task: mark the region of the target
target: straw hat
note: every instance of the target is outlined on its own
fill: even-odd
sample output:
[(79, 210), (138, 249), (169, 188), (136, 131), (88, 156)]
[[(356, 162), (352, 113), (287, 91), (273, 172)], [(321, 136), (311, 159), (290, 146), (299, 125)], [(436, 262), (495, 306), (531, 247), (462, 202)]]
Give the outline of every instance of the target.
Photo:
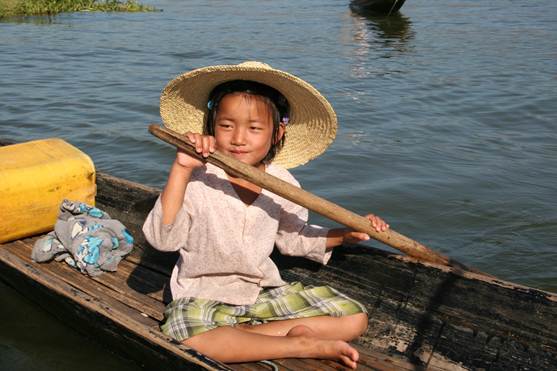
[(305, 163), (323, 153), (335, 138), (337, 125), (336, 115), (331, 105), (313, 86), (299, 78), (288, 73), (275, 69), (261, 62), (250, 61), (235, 65), (220, 65), (201, 68), (183, 74), (168, 83), (161, 95), (160, 110), (163, 122), (166, 127), (183, 134), (188, 131), (202, 133), (208, 109), (207, 105), (209, 94), (217, 86), (225, 82), (236, 80), (246, 80), (255, 81), (272, 87), (280, 92), (287, 99), (290, 106), (290, 113), (289, 122), (286, 128), (286, 139), (283, 147), (275, 157), (273, 163), (286, 168), (292, 168)]

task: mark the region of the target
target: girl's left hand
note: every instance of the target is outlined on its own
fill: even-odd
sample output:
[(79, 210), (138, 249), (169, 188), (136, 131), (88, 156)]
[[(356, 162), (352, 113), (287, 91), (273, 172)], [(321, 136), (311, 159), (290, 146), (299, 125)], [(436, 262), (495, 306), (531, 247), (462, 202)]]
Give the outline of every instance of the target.
[[(352, 243), (357, 243), (361, 241), (369, 240), (370, 236), (366, 233), (351, 231), (347, 231), (344, 236), (343, 243), (354, 244)], [(373, 214), (369, 214), (365, 216), (370, 222), (373, 228), (378, 232), (383, 232), (389, 229), (390, 226), (381, 218)]]

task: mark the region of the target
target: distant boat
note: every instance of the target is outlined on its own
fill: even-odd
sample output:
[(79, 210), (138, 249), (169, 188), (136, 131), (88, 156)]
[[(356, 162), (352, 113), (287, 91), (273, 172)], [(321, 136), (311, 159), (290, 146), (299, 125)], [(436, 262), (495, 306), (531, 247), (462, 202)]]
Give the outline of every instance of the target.
[(350, 8), (354, 11), (358, 13), (369, 13), (384, 14), (389, 15), (398, 11), (402, 7), (406, 0), (352, 0), (350, 3)]

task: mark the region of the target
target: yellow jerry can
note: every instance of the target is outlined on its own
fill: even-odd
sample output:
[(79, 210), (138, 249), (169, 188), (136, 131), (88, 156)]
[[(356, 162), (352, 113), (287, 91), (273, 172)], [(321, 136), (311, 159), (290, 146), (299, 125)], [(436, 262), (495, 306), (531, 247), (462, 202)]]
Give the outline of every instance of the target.
[(17, 239), (52, 230), (57, 218), (61, 202), (65, 199), (85, 202), (93, 206), (96, 192), (94, 165), (90, 157), (65, 141), (57, 138), (51, 138), (0, 147), (0, 243)]

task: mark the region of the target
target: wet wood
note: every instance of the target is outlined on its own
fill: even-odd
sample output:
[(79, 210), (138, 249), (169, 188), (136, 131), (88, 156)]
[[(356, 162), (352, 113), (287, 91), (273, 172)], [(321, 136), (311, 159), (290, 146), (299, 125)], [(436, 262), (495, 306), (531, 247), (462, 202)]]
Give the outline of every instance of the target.
[[(9, 282), (18, 282), (17, 290), (23, 289), (25, 293), (42, 305), (65, 322), (72, 321), (79, 324), (78, 329), (87, 335), (98, 334), (103, 337), (118, 338), (124, 342), (114, 347), (131, 358), (137, 358), (141, 354), (141, 361), (151, 365), (161, 366), (159, 362), (164, 362), (166, 369), (187, 369), (191, 366), (199, 366), (200, 361), (205, 369), (227, 369), (227, 366), (218, 363), (192, 350), (173, 343), (158, 330), (164, 307), (162, 301), (153, 306), (152, 299), (146, 297), (142, 300), (138, 300), (140, 293), (130, 294), (134, 290), (125, 284), (129, 272), (118, 272), (122, 279), (120, 284), (113, 282), (108, 284), (118, 274), (106, 274), (96, 278), (85, 276), (64, 263), (54, 262), (46, 264), (38, 264), (30, 261), (31, 249), (37, 237), (22, 241), (17, 241), (1, 246), (0, 253), (0, 277), (10, 277), (10, 273), (5, 275), (2, 269), (3, 265), (24, 276), (31, 285), (38, 285), (32, 290), (24, 287), (19, 279), (8, 279)], [(315, 370), (345, 370), (343, 366), (335, 362), (309, 359), (287, 359), (275, 361), (281, 370), (298, 370), (302, 369)], [(231, 369), (248, 370), (269, 369), (268, 365), (257, 363), (230, 365)], [(374, 359), (368, 357), (366, 349), (360, 348), (362, 360), (362, 370), (369, 369), (365, 364), (374, 364)], [(73, 303), (72, 310), (60, 309), (59, 302), (67, 298)], [(64, 297), (46, 301), (41, 296), (46, 295), (58, 295)], [(135, 335), (141, 339), (156, 343), (146, 346), (130, 335)], [(187, 362), (188, 367), (177, 366), (180, 360)], [(191, 365), (192, 355), (199, 363)], [(161, 349), (159, 342), (165, 343), (166, 349)], [(87, 322), (89, 326), (81, 326), (82, 322)], [(123, 262), (129, 269), (130, 262)], [(124, 332), (119, 326), (123, 322)], [(131, 341), (136, 347), (128, 346)], [(103, 321), (98, 319), (104, 315)], [(156, 357), (152, 354), (156, 349)], [(79, 318), (73, 318), (77, 313)], [(184, 350), (188, 356), (184, 357)], [(114, 277), (107, 279), (110, 275)]]
[[(369, 312), (369, 329), (355, 344), (362, 352), (361, 369), (429, 369), (434, 370), (465, 369), (513, 370), (557, 368), (557, 298), (555, 294), (518, 285), (491, 277), (435, 264), (421, 263), (411, 258), (359, 246), (336, 248), (328, 267), (302, 259), (274, 256), (285, 280), (317, 285), (330, 284), (365, 304)], [(61, 263), (36, 264), (29, 259), (34, 239), (22, 240), (0, 246), (0, 278), (70, 325), (107, 343), (119, 352), (154, 368), (164, 364), (166, 369), (214, 368), (227, 367), (173, 342), (159, 332), (158, 326), (168, 293), (168, 279), (177, 255), (157, 252), (146, 243), (140, 231), (142, 223), (160, 191), (99, 173), (97, 205), (125, 224), (133, 232), (136, 242), (133, 254), (120, 264), (116, 273), (106, 273), (94, 280)], [(277, 360), (281, 369), (333, 369), (341, 367), (337, 362), (309, 360)], [(269, 370), (269, 366), (256, 363), (229, 365), (232, 369)]]
[[(499, 369), (523, 369), (533, 362), (538, 362), (545, 367), (557, 364), (556, 348), (557, 310), (556, 295), (485, 277), (449, 270), (433, 269), (422, 264), (405, 264), (403, 259), (384, 258), (363, 252), (351, 251), (336, 257), (332, 266), (342, 272), (343, 279), (337, 279), (341, 275), (321, 268), (309, 275), (297, 267), (284, 275), (287, 280), (303, 280), (310, 283), (333, 282), (340, 290), (357, 299), (366, 303), (370, 311), (370, 324), (368, 332), (359, 341), (367, 347), (387, 351), (392, 350), (404, 354), (416, 363), (435, 364), (441, 367), (447, 367), (448, 361), (474, 368)], [(343, 277), (353, 275), (348, 280)]]
[(130, 357), (137, 357), (151, 367), (159, 367), (162, 361), (170, 369), (198, 369), (225, 370), (229, 368), (184, 346), (175, 344), (158, 330), (157, 322), (144, 317), (140, 312), (129, 307), (96, 288), (94, 282), (75, 271), (63, 272), (62, 263), (52, 263), (38, 266), (27, 258), (20, 257), (22, 252), (30, 253), (31, 246), (19, 241), (2, 246), (0, 250), (0, 274), (4, 279), (8, 278), (8, 283), (17, 283), (14, 288), (19, 291), (23, 290), (34, 295), (30, 299), (39, 300), (36, 304), (47, 305), (51, 313), (70, 325), (77, 324), (76, 328), (89, 336), (94, 334), (103, 339), (103, 343), (109, 344)]

